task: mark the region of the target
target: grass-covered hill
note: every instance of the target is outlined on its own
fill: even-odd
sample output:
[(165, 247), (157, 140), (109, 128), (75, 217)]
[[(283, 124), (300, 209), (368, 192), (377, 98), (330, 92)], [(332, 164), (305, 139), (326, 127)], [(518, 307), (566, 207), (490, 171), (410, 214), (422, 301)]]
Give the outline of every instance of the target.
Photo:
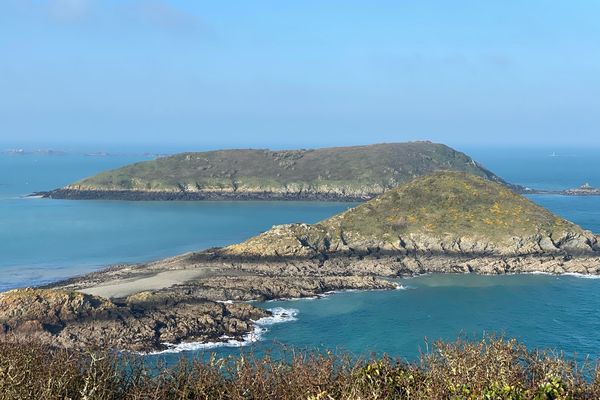
[(339, 199), (354, 200), (372, 197), (413, 179), (440, 170), (454, 170), (476, 175), (492, 181), (504, 183), (501, 179), (481, 166), (468, 156), (444, 145), (427, 142), (411, 142), (362, 146), (283, 151), (259, 150), (227, 150), (179, 154), (150, 161), (142, 162), (98, 174), (49, 193), (49, 197), (76, 198), (158, 199), (218, 199), (222, 198), (287, 199)]
[(241, 244), (230, 246), (227, 251), (234, 253), (248, 253), (266, 255), (308, 255), (318, 253), (322, 254), (353, 250), (370, 251), (384, 249), (392, 251), (435, 251), (443, 253), (490, 252), (512, 253), (553, 252), (561, 250), (578, 251), (593, 250), (596, 238), (578, 226), (555, 215), (501, 184), (468, 173), (445, 171), (418, 178), (356, 207), (314, 225), (298, 224), (277, 226), (270, 230)]

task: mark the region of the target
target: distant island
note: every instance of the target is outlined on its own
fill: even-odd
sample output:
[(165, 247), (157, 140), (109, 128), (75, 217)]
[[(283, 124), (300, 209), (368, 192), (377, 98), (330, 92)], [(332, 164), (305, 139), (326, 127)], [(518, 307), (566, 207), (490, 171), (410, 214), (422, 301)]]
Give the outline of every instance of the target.
[(600, 196), (600, 188), (592, 187), (589, 183), (585, 183), (577, 188), (573, 188), (561, 190), (544, 190), (525, 188), (520, 193), (527, 194), (550, 194), (568, 196)]
[(462, 172), (444, 171), (417, 178), (356, 207), (315, 224), (291, 224), (278, 226), (238, 244), (183, 255), (146, 264), (118, 266), (41, 288), (14, 290), (0, 294), (0, 336), (6, 338), (35, 337), (43, 342), (73, 348), (97, 347), (146, 351), (164, 350), (181, 343), (243, 341), (255, 328), (255, 321), (269, 316), (269, 312), (251, 305), (246, 301), (321, 295), (329, 291), (348, 289), (394, 289), (398, 285), (390, 278), (427, 273), (463, 273), (496, 274), (541, 272), (555, 274), (600, 274), (600, 246), (595, 235), (533, 203), (502, 184), (483, 177)]
[(250, 149), (238, 150), (225, 150), (180, 154), (137, 163), (96, 175), (55, 190), (35, 194), (58, 199), (168, 200), (332, 200), (355, 201), (367, 200), (420, 176), (441, 170), (451, 170), (469, 173), (510, 187), (521, 192), (521, 187), (509, 184), (476, 162), (472, 158), (445, 145), (428, 142), (410, 142), (304, 150), (283, 150), (279, 151)]
[(0, 153), (10, 155), (24, 155), (33, 154), (53, 156), (60, 155), (64, 155), (68, 153), (62, 150), (48, 149), (40, 149), (33, 151), (26, 151), (25, 149), (19, 148), (17, 149), (8, 149), (1, 152)]
[(595, 188), (588, 184), (590, 183), (586, 183), (584, 184), (578, 188), (564, 190), (564, 194), (579, 196), (600, 195), (600, 188)]

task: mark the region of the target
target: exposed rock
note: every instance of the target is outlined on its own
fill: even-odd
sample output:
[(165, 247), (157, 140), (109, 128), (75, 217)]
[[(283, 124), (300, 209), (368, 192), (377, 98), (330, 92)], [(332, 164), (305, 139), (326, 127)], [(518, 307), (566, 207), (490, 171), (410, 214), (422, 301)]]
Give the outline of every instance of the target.
[(393, 289), (397, 287), (395, 283), (370, 276), (324, 276), (320, 277), (298, 276), (280, 276), (250, 275), (251, 276), (219, 277), (208, 278), (159, 290), (153, 293), (153, 296), (169, 301), (173, 299), (192, 298), (199, 298), (217, 301), (234, 300), (234, 301), (267, 300), (282, 298), (296, 298), (309, 297), (336, 290), (358, 289), (362, 290)]
[(253, 321), (269, 315), (266, 311), (247, 304), (227, 304), (195, 299), (183, 299), (177, 303), (133, 302), (126, 304), (115, 304), (109, 300), (80, 293), (46, 289), (20, 289), (0, 294), (0, 337), (5, 340), (17, 337), (28, 337), (52, 344), (72, 348), (95, 348), (143, 351), (160, 350), (166, 347), (164, 343), (178, 343), (184, 341), (220, 341), (223, 335), (240, 338), (253, 328)]

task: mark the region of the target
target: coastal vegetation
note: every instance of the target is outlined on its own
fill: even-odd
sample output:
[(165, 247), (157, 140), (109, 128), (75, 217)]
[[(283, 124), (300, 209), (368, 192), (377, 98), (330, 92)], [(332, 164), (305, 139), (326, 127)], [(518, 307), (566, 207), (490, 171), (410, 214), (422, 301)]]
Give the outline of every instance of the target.
[[(278, 151), (254, 149), (226, 150), (178, 154), (130, 165), (86, 178), (60, 189), (45, 194), (49, 197), (58, 198), (89, 199), (97, 198), (135, 200), (267, 199), (358, 200), (370, 198), (418, 177), (440, 170), (451, 170), (464, 172), (508, 185), (500, 178), (480, 165), (467, 155), (444, 145), (428, 142), (410, 142), (348, 147), (325, 148), (310, 150), (284, 150)], [(514, 189), (520, 188), (509, 184)]]
[(265, 255), (272, 254), (287, 255), (333, 253), (347, 251), (351, 249), (370, 253), (382, 250), (401, 252), (435, 251), (442, 253), (516, 254), (555, 252), (561, 249), (575, 251), (592, 252), (596, 240), (593, 235), (574, 224), (559, 217), (501, 184), (470, 174), (452, 171), (440, 171), (414, 180), (384, 193), (372, 200), (313, 225), (293, 224), (275, 228), (240, 244), (230, 246), (224, 250), (230, 253)]
[(459, 340), (452, 342), (437, 342), (427, 347), (418, 360), (410, 362), (385, 356), (362, 358), (331, 352), (300, 352), (286, 349), (277, 357), (267, 355), (259, 358), (243, 351), (237, 356), (222, 358), (206, 355), (190, 361), (183, 356), (176, 365), (169, 367), (145, 363), (140, 356), (88, 351), (84, 353), (49, 347), (33, 342), (10, 343), (0, 342), (0, 399), (64, 399), (109, 400), (132, 399), (289, 400), (341, 400), (394, 399), (439, 400), (443, 399), (488, 400), (588, 400), (600, 398), (600, 370), (597, 364), (589, 361), (577, 362), (553, 351), (529, 350), (514, 340), (495, 337), (487, 337), (480, 340)]

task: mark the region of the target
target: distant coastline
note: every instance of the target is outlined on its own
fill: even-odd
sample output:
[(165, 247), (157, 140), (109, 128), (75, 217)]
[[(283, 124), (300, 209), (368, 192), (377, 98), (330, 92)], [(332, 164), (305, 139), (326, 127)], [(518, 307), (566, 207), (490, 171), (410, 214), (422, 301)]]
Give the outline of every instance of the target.
[[(30, 193), (27, 197), (73, 200), (110, 200), (133, 201), (269, 201), (330, 201), (357, 202), (368, 201), (381, 193), (367, 193), (359, 195), (352, 194), (300, 191), (302, 192), (247, 192), (241, 191), (235, 192), (221, 191), (161, 191), (125, 190), (82, 190), (66, 188), (62, 188), (54, 190)], [(600, 196), (600, 189), (584, 185), (578, 188), (559, 190), (548, 190), (525, 188), (514, 184), (512, 188), (515, 193), (526, 195), (550, 195), (573, 196)]]
[(77, 200), (111, 200), (134, 201), (259, 201), (331, 201), (354, 202), (366, 201), (378, 195), (377, 193), (361, 195), (348, 195), (336, 193), (312, 192), (231, 192), (201, 191), (196, 192), (182, 191), (153, 191), (131, 190), (80, 190), (64, 188), (45, 192), (35, 192), (26, 197), (38, 197), (54, 199)]
[(547, 190), (531, 189), (527, 188), (522, 191), (521, 194), (538, 194), (572, 196), (600, 196), (600, 188), (593, 187), (586, 183), (581, 186), (577, 188), (572, 188), (561, 190)]

